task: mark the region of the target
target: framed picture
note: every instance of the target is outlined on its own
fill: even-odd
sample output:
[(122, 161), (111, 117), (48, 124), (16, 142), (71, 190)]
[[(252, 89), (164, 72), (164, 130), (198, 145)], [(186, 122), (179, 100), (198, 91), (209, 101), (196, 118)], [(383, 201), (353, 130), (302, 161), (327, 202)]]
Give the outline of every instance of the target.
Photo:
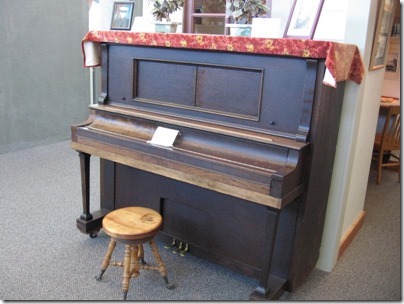
[(385, 75), (385, 79), (393, 80), (397, 80), (399, 78), (400, 70), (400, 43), (399, 39), (392, 39), (389, 44), (389, 48), (386, 62)]
[(323, 6), (324, 0), (294, 0), (285, 30), (283, 38), (292, 38), (311, 39), (313, 38), (320, 14)]
[(110, 29), (113, 30), (130, 30), (131, 28), (133, 17), (134, 7), (135, 3), (133, 2), (114, 2), (112, 16), (111, 25)]
[(369, 70), (375, 70), (380, 69), (385, 67), (386, 62), (388, 54), (387, 50), (388, 48), (390, 35), (392, 28), (397, 0), (379, 0), (379, 5), (378, 14), (373, 43)]

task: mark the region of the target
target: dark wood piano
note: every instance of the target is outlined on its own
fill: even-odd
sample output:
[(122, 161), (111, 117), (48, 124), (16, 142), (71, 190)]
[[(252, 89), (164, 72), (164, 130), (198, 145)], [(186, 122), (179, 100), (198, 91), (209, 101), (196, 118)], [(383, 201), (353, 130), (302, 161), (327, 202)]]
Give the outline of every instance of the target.
[[(337, 140), (345, 80), (360, 82), (363, 76), (363, 65), (357, 48), (351, 45), (306, 40), (268, 39), (207, 35), (140, 33), (106, 31), (88, 33), (82, 42), (86, 66), (102, 65), (102, 91), (97, 105), (90, 105), (90, 117), (86, 122), (72, 127), (72, 148), (78, 151), (80, 156), (83, 200), (83, 213), (77, 220), (77, 227), (81, 232), (95, 236), (100, 229), (103, 216), (112, 210), (131, 205), (147, 206), (161, 212), (165, 223), (158, 237), (169, 244), (173, 238), (188, 245), (189, 253), (226, 266), (256, 279), (259, 284), (249, 297), (253, 299), (276, 299), (284, 290), (293, 291), (313, 269), (318, 259)], [(100, 210), (90, 214), (89, 197), (89, 164), (91, 155), (101, 158), (101, 195)], [(167, 147), (150, 143), (159, 126), (178, 133)], [(322, 83), (327, 67), (337, 82), (335, 87)], [(345, 58), (350, 64), (340, 64), (335, 58)]]

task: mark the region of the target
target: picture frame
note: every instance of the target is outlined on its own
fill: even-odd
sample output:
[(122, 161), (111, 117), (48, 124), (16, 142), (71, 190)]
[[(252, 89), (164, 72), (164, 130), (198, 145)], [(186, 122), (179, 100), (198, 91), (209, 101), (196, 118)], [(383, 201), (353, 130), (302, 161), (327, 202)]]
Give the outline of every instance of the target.
[(113, 8), (111, 20), (111, 24), (110, 29), (113, 30), (131, 30), (132, 23), (133, 19), (134, 9), (135, 2), (121, 2), (117, 1), (113, 3)]
[(378, 10), (376, 26), (374, 34), (369, 70), (371, 71), (383, 68), (385, 67), (388, 55), (388, 50), (391, 32), (393, 24), (396, 4), (398, 0), (380, 0)]
[(387, 54), (385, 73), (385, 79), (390, 80), (397, 80), (399, 79), (401, 62), (400, 61), (400, 40), (398, 39), (394, 39), (389, 42), (388, 56)]
[(294, 0), (285, 29), (283, 37), (286, 38), (313, 39), (313, 38), (321, 12), (325, 0)]

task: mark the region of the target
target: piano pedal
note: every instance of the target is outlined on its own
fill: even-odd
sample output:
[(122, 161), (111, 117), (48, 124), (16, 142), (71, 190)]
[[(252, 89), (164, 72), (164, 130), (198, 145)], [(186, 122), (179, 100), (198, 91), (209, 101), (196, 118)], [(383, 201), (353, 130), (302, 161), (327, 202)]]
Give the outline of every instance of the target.
[(169, 249), (175, 246), (176, 244), (176, 240), (174, 237), (172, 243), (173, 244), (167, 245), (164, 246), (165, 249)]
[(189, 244), (187, 243), (186, 242), (185, 247), (184, 249), (180, 251), (180, 255), (183, 256), (185, 256), (189, 249)]
[(178, 248), (172, 251), (174, 254), (181, 252), (183, 250), (182, 245), (183, 247), (183, 242), (180, 242)]

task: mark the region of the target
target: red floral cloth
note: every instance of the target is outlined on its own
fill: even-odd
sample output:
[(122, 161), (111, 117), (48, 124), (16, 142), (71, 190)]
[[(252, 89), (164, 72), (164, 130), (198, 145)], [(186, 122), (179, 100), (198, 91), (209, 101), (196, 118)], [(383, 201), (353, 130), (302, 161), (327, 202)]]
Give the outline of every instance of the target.
[(84, 67), (90, 67), (100, 65), (99, 43), (103, 42), (110, 43), (177, 48), (184, 48), (206, 50), (214, 50), (232, 52), (251, 53), (299, 57), (308, 58), (326, 58), (325, 64), (334, 80), (325, 84), (336, 86), (336, 82), (350, 80), (360, 84), (364, 77), (365, 73), (365, 68), (359, 51), (356, 45), (327, 41), (320, 41), (303, 39), (265, 38), (261, 38), (221, 35), (194, 34), (160, 33), (146, 33), (119, 31), (90, 31), (83, 39), (82, 43), (84, 58)]

